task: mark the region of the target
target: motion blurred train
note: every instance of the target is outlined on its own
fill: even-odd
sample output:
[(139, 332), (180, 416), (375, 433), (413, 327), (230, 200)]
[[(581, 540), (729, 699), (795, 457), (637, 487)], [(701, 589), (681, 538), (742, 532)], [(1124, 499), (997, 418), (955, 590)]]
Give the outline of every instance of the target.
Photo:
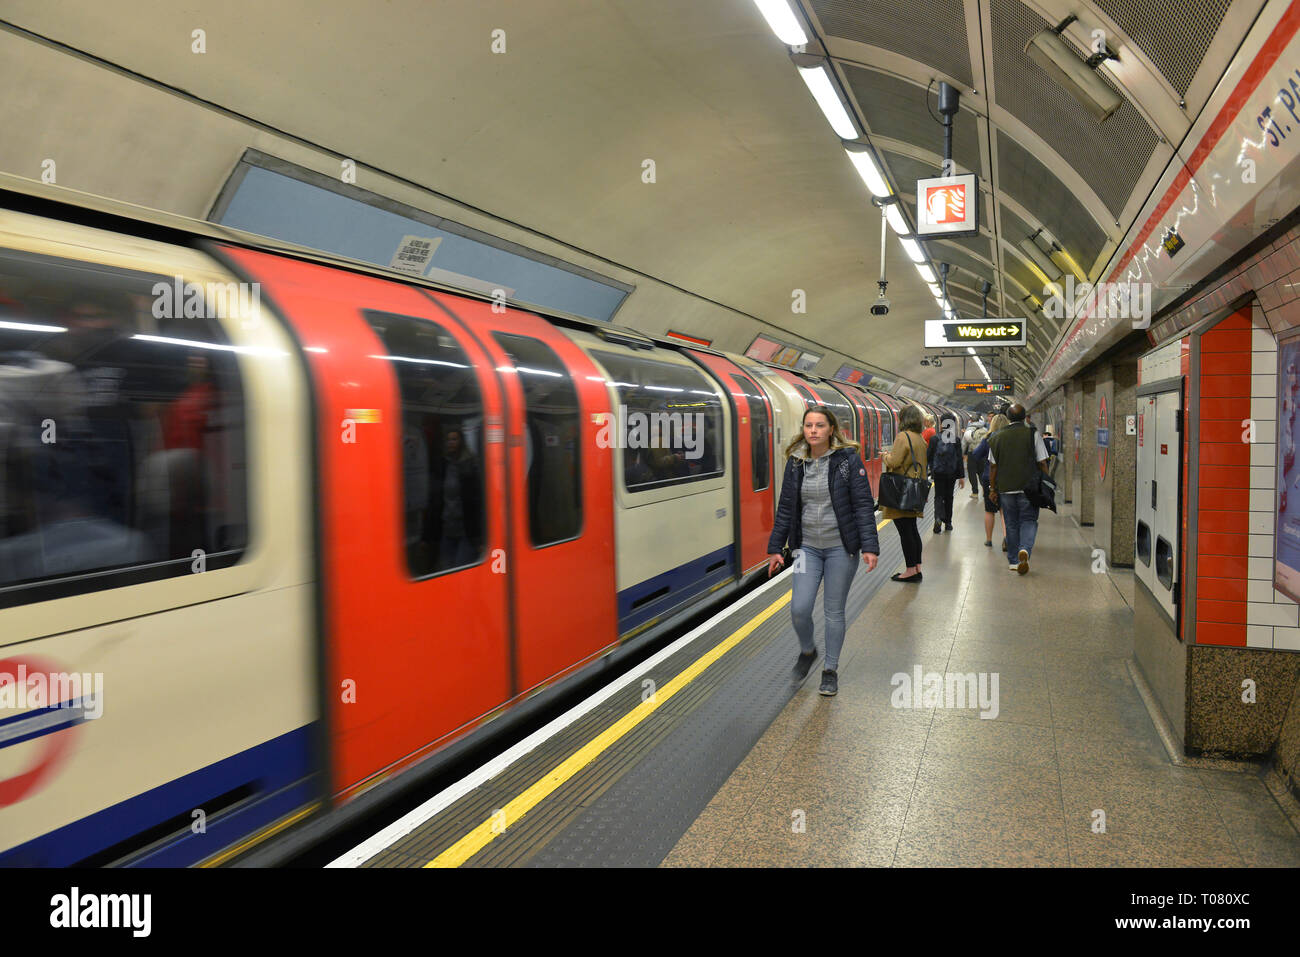
[(66, 203), (13, 183), (0, 194), (0, 865), (221, 865), (297, 824), (346, 819), (348, 810), (423, 772), (495, 723), (597, 668), (609, 654), (653, 639), (762, 573), (786, 445), (811, 403), (829, 405), (861, 448), (874, 490), (905, 399), (622, 328), (535, 313), (183, 219), (124, 216), (125, 207), (88, 200)]

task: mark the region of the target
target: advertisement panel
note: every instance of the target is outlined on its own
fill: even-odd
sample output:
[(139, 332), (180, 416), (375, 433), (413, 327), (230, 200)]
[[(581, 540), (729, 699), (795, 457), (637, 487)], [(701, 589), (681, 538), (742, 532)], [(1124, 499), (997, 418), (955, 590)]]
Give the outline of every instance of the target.
[(1296, 412), (1300, 391), (1300, 335), (1278, 343), (1278, 387), (1276, 464), (1275, 561), (1274, 587), (1294, 600), (1300, 601), (1300, 469), (1296, 468), (1297, 432), (1300, 428)]

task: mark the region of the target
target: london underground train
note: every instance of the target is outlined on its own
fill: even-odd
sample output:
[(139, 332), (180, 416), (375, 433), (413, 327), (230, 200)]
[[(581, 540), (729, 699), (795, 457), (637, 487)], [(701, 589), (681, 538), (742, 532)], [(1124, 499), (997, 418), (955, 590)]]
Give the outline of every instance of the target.
[(874, 490), (905, 399), (615, 327), (537, 314), (378, 270), (295, 252), (185, 220), (132, 218), (30, 195), (28, 189), (0, 192), (0, 865), (219, 865), (305, 821), (346, 817), (346, 809), (429, 767), (544, 691), (554, 694), (615, 651), (648, 641), (762, 571), (782, 472), (781, 454), (809, 404), (826, 403), (860, 444)]

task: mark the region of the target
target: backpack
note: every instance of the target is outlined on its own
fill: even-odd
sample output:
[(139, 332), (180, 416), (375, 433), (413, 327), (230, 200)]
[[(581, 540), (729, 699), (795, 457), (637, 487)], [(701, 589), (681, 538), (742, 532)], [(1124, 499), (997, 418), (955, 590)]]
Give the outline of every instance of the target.
[(937, 437), (937, 444), (932, 471), (939, 475), (948, 475), (961, 474), (961, 454), (957, 442), (950, 443), (943, 441), (942, 437)]

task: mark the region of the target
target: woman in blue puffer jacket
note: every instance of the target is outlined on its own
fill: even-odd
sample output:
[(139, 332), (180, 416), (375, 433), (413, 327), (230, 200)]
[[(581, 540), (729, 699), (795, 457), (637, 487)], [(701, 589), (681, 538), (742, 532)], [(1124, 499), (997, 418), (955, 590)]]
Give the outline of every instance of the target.
[(824, 598), (826, 657), (819, 694), (836, 695), (838, 660), (845, 634), (845, 601), (856, 570), (859, 551), (870, 572), (876, 567), (879, 551), (872, 494), (856, 444), (842, 435), (833, 411), (818, 404), (804, 411), (802, 430), (786, 449), (787, 465), (769, 547), (769, 575), (785, 564), (780, 551), (787, 541), (795, 552), (792, 616), (801, 651), (794, 668), (795, 681), (804, 680), (817, 656), (813, 635), (812, 611), (819, 585), (825, 580)]

